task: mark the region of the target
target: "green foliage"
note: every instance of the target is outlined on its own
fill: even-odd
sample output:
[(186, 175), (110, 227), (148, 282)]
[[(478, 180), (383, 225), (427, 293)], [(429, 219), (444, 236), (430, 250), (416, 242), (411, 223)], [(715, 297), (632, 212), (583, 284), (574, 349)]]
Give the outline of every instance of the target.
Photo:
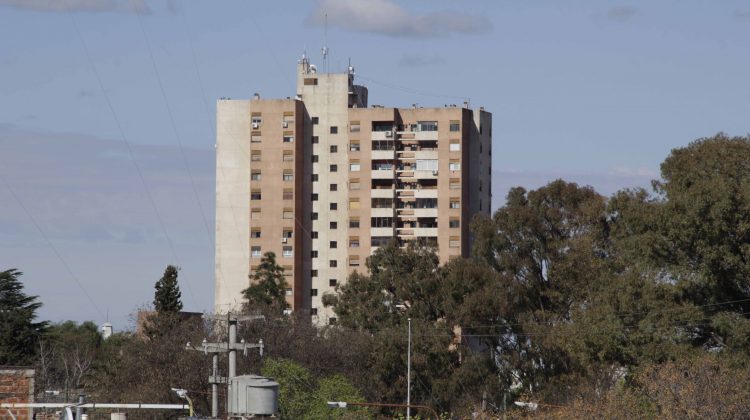
[(245, 305), (246, 310), (261, 310), (265, 308), (270, 308), (274, 313), (279, 314), (288, 307), (285, 296), (286, 284), (283, 267), (276, 263), (276, 257), (274, 252), (266, 252), (262, 258), (258, 268), (253, 275), (250, 276), (251, 284), (247, 289), (243, 290), (243, 297), (248, 300)]
[(178, 325), (181, 321), (179, 313), (183, 307), (181, 300), (181, 293), (177, 280), (179, 268), (168, 264), (161, 279), (157, 281), (155, 285), (154, 304), (155, 313), (148, 316), (144, 326), (144, 332), (148, 337), (152, 338), (163, 335)]
[(95, 323), (89, 321), (79, 324), (73, 321), (67, 321), (62, 323), (51, 325), (39, 344), (40, 353), (36, 365), (36, 379), (42, 390), (51, 389), (61, 390), (66, 400), (76, 395), (80, 390), (84, 389), (89, 381), (103, 341)]
[(154, 304), (154, 309), (159, 313), (175, 313), (179, 312), (183, 309), (183, 305), (181, 301), (181, 294), (177, 280), (179, 268), (172, 265), (168, 265), (161, 279), (157, 281), (155, 285)]
[(21, 272), (15, 269), (0, 272), (0, 365), (29, 365), (34, 361), (38, 351), (38, 343), (47, 326), (47, 322), (35, 322), (37, 317), (36, 312), (42, 305), (37, 299), (39, 297), (26, 295), (23, 290), (24, 286), (20, 280)]
[(327, 401), (361, 402), (363, 399), (359, 391), (355, 388), (340, 374), (322, 378), (318, 382), (307, 369), (295, 362), (284, 359), (267, 358), (263, 363), (262, 374), (275, 380), (280, 384), (279, 397), (279, 410), (282, 418), (289, 418), (311, 420), (319, 420), (340, 418), (353, 419), (363, 419), (370, 418), (369, 412), (365, 409), (351, 408), (344, 411), (327, 407)]

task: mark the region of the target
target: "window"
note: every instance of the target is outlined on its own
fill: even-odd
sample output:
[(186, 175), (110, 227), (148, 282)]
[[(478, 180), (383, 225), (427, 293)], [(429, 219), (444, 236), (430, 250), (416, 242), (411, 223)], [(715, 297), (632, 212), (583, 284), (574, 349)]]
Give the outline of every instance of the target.
[(253, 127), (260, 126), (262, 123), (262, 118), (260, 114), (258, 113), (253, 113), (251, 120)]
[(293, 236), (293, 230), (289, 229), (284, 229), (282, 235), (283, 238), (292, 238)]
[(319, 137), (317, 136), (312, 136), (311, 140), (312, 144), (318, 144), (319, 142)]
[(318, 199), (318, 193), (312, 193), (311, 196), (311, 201), (317, 201)]
[(337, 191), (337, 184), (334, 183), (329, 185), (329, 190), (332, 191)]
[(388, 228), (393, 227), (393, 217), (372, 217), (371, 220), (371, 227), (376, 228)]
[(282, 217), (283, 215), (283, 219), (292, 219), (294, 218), (293, 214), (293, 209), (289, 208), (285, 208), (284, 207)]
[[(460, 151), (460, 146), (461, 148), (460, 141), (456, 139), (452, 139), (451, 141), (450, 139), (450, 151)], [(480, 143), (480, 148), (481, 148), (481, 144)], [(481, 150), (480, 149), (480, 154), (481, 152)]]
[(251, 257), (254, 258), (261, 258), (261, 247), (259, 246), (252, 246), (251, 249)]
[(250, 199), (253, 200), (261, 200), (261, 197), (262, 195), (260, 190), (252, 190), (251, 193)]
[(438, 131), (438, 125), (437, 121), (418, 121), (417, 126), (417, 131)]
[(262, 141), (261, 134), (258, 132), (255, 132), (251, 133), (251, 142), (254, 143), (259, 143)]
[(283, 173), (283, 181), (292, 181), (293, 179), (293, 173), (291, 169), (285, 169)]
[(449, 239), (449, 247), (452, 248), (459, 248), (460, 246), (460, 237), (456, 236), (451, 236)]
[(354, 163), (350, 163), (350, 170), (351, 172), (355, 172), (360, 171), (360, 163), (358, 162)]
[(359, 237), (350, 237), (349, 240), (349, 247), (352, 248), (359, 248), (360, 246)]
[(460, 131), (460, 121), (456, 120), (451, 120), (450, 122), (450, 126), (449, 130), (452, 132), (456, 132)]
[(283, 143), (293, 143), (294, 141), (294, 136), (292, 135), (284, 135), (283, 138)]
[(329, 244), (329, 248), (334, 249), (338, 248), (337, 247), (337, 241), (330, 241)]
[(337, 210), (337, 203), (329, 203), (329, 209), (332, 210)]
[(329, 166), (330, 173), (331, 172), (337, 172), (337, 165), (335, 164), (333, 164)]
[(318, 314), (318, 309), (316, 308), (311, 308), (311, 315), (313, 316), (317, 316)]
[(460, 199), (458, 198), (451, 198), (450, 201), (450, 208), (452, 209), (456, 209), (460, 208)]
[(351, 179), (349, 183), (349, 189), (352, 190), (359, 190), (360, 188), (360, 180), (358, 179)]
[(349, 219), (349, 228), (353, 228), (355, 229), (360, 227), (360, 223), (359, 218), (357, 218), (353, 217)]
[(291, 296), (293, 295), (293, 291), (292, 288), (286, 288), (285, 291), (285, 295), (287, 296)]
[(349, 209), (353, 210), (357, 210), (360, 209), (360, 203), (359, 198), (350, 198), (349, 201)]
[(317, 163), (318, 161), (318, 155), (311, 155), (311, 159), (312, 163)]
[(261, 172), (260, 170), (253, 170), (251, 173), (251, 180), (254, 181), (261, 181), (262, 177)]
[(329, 229), (335, 230), (336, 228), (337, 230), (337, 222), (333, 221), (331, 222), (329, 222)]
[(337, 319), (334, 317), (330, 317), (328, 321), (329, 325), (336, 325)]
[(393, 199), (391, 198), (372, 198), (371, 204), (371, 208), (392, 208), (393, 206)]
[(450, 179), (449, 188), (452, 189), (460, 189), (461, 187), (461, 183), (460, 179), (456, 178), (452, 178)]
[(421, 171), (438, 171), (438, 159), (416, 159), (416, 170)]
[(316, 78), (305, 78), (304, 81), (304, 85), (311, 85), (313, 86), (318, 84), (318, 79)]
[(330, 153), (337, 153), (338, 150), (337, 145), (331, 145), (330, 148)]
[(318, 214), (317, 212), (313, 212), (311, 215), (311, 219), (314, 220), (318, 220)]
[(360, 264), (360, 260), (358, 255), (354, 255), (349, 257), (349, 266), (354, 267), (359, 266)]
[(284, 188), (283, 193), (283, 200), (292, 200), (293, 198), (293, 190), (290, 188)]
[(317, 277), (318, 275), (318, 270), (314, 269), (312, 270), (311, 271), (311, 277)]
[(332, 287), (336, 287), (337, 285), (337, 280), (335, 279), (329, 279), (329, 286)]
[(336, 268), (337, 266), (337, 260), (329, 260), (329, 267), (332, 268)]
[(461, 165), (460, 162), (456, 161), (451, 161), (449, 164), (449, 169), (452, 171), (457, 171), (461, 169)]
[(313, 182), (317, 182), (318, 180), (318, 174), (312, 174), (311, 177), (311, 181)]
[(457, 218), (451, 218), (449, 221), (449, 227), (452, 228), (459, 228), (460, 226), (460, 220)]
[(319, 122), (319, 118), (317, 117), (311, 117), (311, 122), (313, 125), (317, 125)]
[(312, 252), (311, 250), (311, 258), (318, 258), (318, 252), (317, 250), (313, 250)]
[(293, 250), (292, 246), (283, 246), (282, 251), (282, 256), (285, 257), (292, 257), (293, 255)]
[(259, 150), (252, 150), (251, 153), (251, 161), (260, 161), (261, 159), (261, 151)]
[[(259, 208), (254, 208), (252, 209), (251, 210), (251, 220), (259, 220), (261, 217), (261, 209)], [(260, 237), (260, 233), (259, 236), (257, 237)]]
[(350, 132), (360, 132), (360, 122), (358, 121), (354, 121), (350, 122)]
[(311, 296), (316, 297), (314, 296), (318, 296), (318, 289), (311, 289)]
[(337, 126), (331, 126), (330, 129), (330, 134), (336, 134), (338, 133), (338, 129)]
[(285, 150), (284, 152), (283, 150), (283, 161), (292, 161), (294, 160), (294, 156), (293, 151), (289, 151)]
[(311, 238), (313, 239), (317, 239), (318, 237), (318, 233), (317, 231), (313, 231), (312, 233), (311, 231)]
[(350, 143), (349, 148), (350, 151), (353, 152), (359, 152), (360, 150), (360, 145), (359, 141), (352, 140)]
[(260, 228), (252, 228), (251, 231), (251, 235), (250, 233), (251, 238), (261, 238), (261, 232)]

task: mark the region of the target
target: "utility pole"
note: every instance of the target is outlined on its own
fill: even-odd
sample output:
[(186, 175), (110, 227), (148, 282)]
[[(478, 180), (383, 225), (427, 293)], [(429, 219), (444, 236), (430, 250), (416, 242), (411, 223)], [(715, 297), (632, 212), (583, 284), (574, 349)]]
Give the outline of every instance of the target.
[(411, 318), (408, 318), (408, 343), (407, 366), (407, 417), (406, 415), (407, 420), (410, 420), (410, 413), (411, 403), (410, 399), (411, 381)]
[[(196, 347), (188, 342), (186, 346), (187, 350), (201, 351), (205, 354), (212, 353), (212, 374), (209, 378), (209, 382), (212, 386), (212, 395), (211, 414), (214, 418), (218, 417), (218, 384), (225, 384), (231, 387), (231, 379), (236, 376), (236, 354), (237, 350), (242, 350), (244, 355), (247, 355), (248, 349), (258, 348), (260, 356), (263, 357), (263, 341), (261, 338), (257, 344), (251, 343), (246, 343), (244, 339), (237, 343), (237, 325), (239, 321), (248, 321), (252, 320), (265, 319), (263, 315), (250, 315), (238, 316), (228, 312), (227, 316), (228, 328), (228, 342), (209, 343), (204, 339), (201, 344), (201, 347)], [(228, 353), (228, 375), (225, 377), (218, 375), (218, 353)], [(228, 391), (227, 400), (230, 394)]]

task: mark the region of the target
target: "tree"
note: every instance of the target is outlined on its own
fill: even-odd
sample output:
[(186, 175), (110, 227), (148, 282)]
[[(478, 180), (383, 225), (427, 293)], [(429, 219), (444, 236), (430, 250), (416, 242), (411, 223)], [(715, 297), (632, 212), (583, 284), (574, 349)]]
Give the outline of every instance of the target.
[(168, 265), (161, 279), (157, 281), (155, 285), (154, 304), (154, 309), (160, 313), (168, 312), (173, 313), (177, 313), (181, 311), (183, 307), (181, 300), (181, 294), (177, 280), (179, 268), (172, 265)]
[(155, 283), (154, 304), (155, 313), (148, 316), (144, 326), (145, 335), (151, 338), (164, 334), (169, 330), (174, 328), (180, 321), (179, 313), (183, 307), (181, 300), (181, 294), (177, 280), (179, 268), (172, 265), (168, 265), (165, 270), (163, 276)]
[(289, 360), (276, 358), (266, 358), (263, 365), (262, 374), (275, 380), (280, 384), (279, 395), (279, 409), (281, 418), (288, 418), (310, 420), (341, 419), (364, 419), (371, 418), (369, 411), (361, 408), (351, 407), (345, 411), (331, 408), (326, 405), (328, 401), (363, 402), (363, 398), (359, 391), (353, 386), (341, 375), (333, 375), (316, 380), (309, 370), (299, 364)]
[(284, 276), (284, 269), (276, 263), (276, 259), (275, 253), (269, 251), (264, 254), (258, 268), (253, 275), (250, 276), (251, 284), (247, 289), (243, 290), (243, 295), (247, 301), (245, 305), (247, 309), (269, 308), (279, 315), (283, 310), (288, 308), (285, 295), (286, 289), (286, 282)]
[(47, 327), (47, 322), (35, 322), (37, 317), (36, 312), (43, 304), (37, 301), (38, 297), (26, 295), (23, 290), (24, 286), (19, 278), (23, 274), (15, 268), (0, 272), (0, 365), (27, 365), (33, 362), (37, 353), (39, 339)]
[(47, 389), (59, 389), (63, 391), (66, 401), (85, 387), (89, 376), (92, 371), (102, 343), (102, 338), (95, 323), (89, 321), (79, 324), (72, 321), (68, 321), (51, 325), (40, 342), (40, 356), (37, 362), (37, 377), (41, 385), (40, 389), (43, 391)]

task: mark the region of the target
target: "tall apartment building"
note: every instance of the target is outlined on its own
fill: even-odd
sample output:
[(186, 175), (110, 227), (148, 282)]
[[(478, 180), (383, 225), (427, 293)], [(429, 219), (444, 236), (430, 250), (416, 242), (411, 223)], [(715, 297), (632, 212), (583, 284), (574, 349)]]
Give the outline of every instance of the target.
[(298, 65), (296, 99), (262, 99), (257, 95), (251, 100), (219, 100), (217, 104), (216, 262), (215, 310), (220, 313), (238, 307), (242, 301), (241, 291), (249, 286), (249, 277), (266, 251), (274, 252), (287, 277), (287, 298), (293, 310), (309, 311), (317, 324), (335, 323), (335, 315), (321, 304), (323, 294), (330, 293), (355, 270), (366, 271), (365, 260), (376, 248), (396, 239), (401, 246), (415, 240), (436, 246), (442, 263), (452, 257), (469, 255), (471, 243), (469, 221), (474, 214), (491, 212), (491, 113), (453, 105), (440, 108), (389, 108), (367, 105), (368, 89), (354, 84), (353, 68), (341, 74), (321, 73), (304, 56)]

